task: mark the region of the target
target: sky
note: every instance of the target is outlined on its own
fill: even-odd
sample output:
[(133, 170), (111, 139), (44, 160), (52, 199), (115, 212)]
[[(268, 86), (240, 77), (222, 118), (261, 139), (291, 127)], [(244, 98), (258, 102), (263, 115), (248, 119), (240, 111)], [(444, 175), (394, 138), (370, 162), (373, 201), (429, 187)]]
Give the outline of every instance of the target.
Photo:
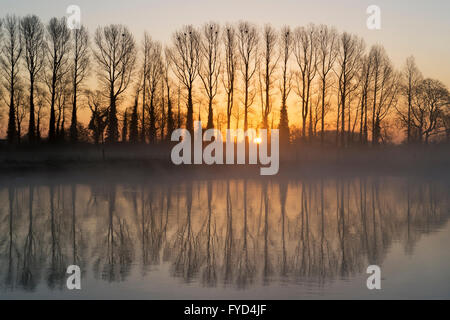
[[(409, 55), (414, 55), (417, 63), (425, 76), (440, 79), (450, 88), (450, 20), (448, 16), (450, 9), (450, 1), (446, 0), (421, 1), (417, 0), (309, 0), (226, 0), (221, 1), (209, 0), (68, 0), (0, 0), (0, 16), (10, 13), (21, 15), (35, 13), (45, 21), (54, 16), (64, 16), (69, 5), (74, 4), (80, 6), (82, 23), (88, 26), (92, 33), (97, 26), (112, 23), (120, 23), (128, 25), (139, 41), (145, 29), (149, 32), (153, 38), (167, 43), (173, 31), (185, 24), (199, 25), (212, 20), (222, 23), (246, 20), (262, 25), (268, 22), (277, 27), (287, 24), (293, 27), (310, 23), (334, 25), (338, 30), (351, 32), (362, 36), (368, 45), (378, 43), (384, 46), (396, 66), (401, 66)], [(369, 30), (366, 26), (367, 15), (366, 10), (369, 5), (378, 5), (381, 10), (381, 30)]]

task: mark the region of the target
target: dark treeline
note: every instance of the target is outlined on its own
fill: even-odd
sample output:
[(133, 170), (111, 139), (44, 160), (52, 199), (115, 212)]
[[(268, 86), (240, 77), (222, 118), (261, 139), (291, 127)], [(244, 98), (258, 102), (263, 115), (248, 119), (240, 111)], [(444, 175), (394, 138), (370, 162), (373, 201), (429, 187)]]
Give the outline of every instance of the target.
[[(411, 56), (398, 71), (393, 65), (383, 47), (378, 44), (367, 48), (362, 38), (345, 32), (341, 33), (326, 25), (291, 28), (286, 26), (278, 30), (268, 25), (260, 28), (248, 22), (221, 25), (211, 22), (199, 27), (185, 26), (174, 32), (169, 44), (164, 46), (146, 33), (139, 44), (127, 27), (122, 25), (100, 26), (91, 35), (85, 27), (69, 30), (65, 18), (53, 18), (44, 24), (35, 14), (20, 18), (9, 14), (1, 22), (0, 60), (2, 109), (0, 116), (8, 144), (48, 142), (135, 143), (152, 143), (169, 140), (173, 129), (184, 127), (192, 132), (194, 120), (201, 119), (207, 128), (279, 128), (282, 143), (297, 141), (319, 144), (346, 146), (355, 144), (374, 145), (402, 140), (406, 143), (450, 142), (450, 94), (445, 85), (438, 80), (423, 77)], [(79, 122), (81, 112), (90, 112), (89, 123)]]

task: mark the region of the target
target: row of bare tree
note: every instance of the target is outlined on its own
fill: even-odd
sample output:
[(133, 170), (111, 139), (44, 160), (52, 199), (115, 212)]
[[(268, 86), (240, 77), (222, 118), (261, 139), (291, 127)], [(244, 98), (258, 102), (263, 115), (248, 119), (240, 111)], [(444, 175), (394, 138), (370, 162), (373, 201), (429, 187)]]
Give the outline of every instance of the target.
[[(279, 128), (282, 142), (298, 139), (345, 146), (355, 143), (363, 144), (389, 142), (392, 137), (404, 131), (407, 142), (428, 142), (432, 136), (450, 138), (449, 90), (440, 81), (423, 78), (412, 57), (408, 58), (402, 71), (396, 71), (383, 47), (376, 44), (367, 50), (363, 39), (346, 32), (340, 33), (326, 25), (276, 29), (267, 24), (261, 29), (247, 21), (222, 26), (213, 22), (200, 27), (184, 26), (173, 34), (170, 45), (164, 47), (145, 33), (140, 49), (128, 27), (121, 25), (98, 27), (91, 42), (87, 28), (69, 30), (65, 19), (52, 18), (45, 26), (35, 14), (21, 18), (9, 15), (2, 20), (2, 36), (0, 62), (2, 77), (2, 98), (8, 110), (7, 140), (11, 143), (20, 142), (25, 118), (28, 122), (26, 138), (31, 143), (41, 140), (42, 122), (48, 116), (48, 142), (68, 139), (73, 142), (92, 139), (95, 143), (124, 141), (152, 143), (169, 139), (174, 128), (184, 126), (193, 132), (194, 112), (200, 118), (202, 105), (207, 109), (207, 128), (231, 128), (233, 121), (236, 127)], [(86, 129), (78, 120), (78, 110), (85, 106), (91, 110), (91, 119)], [(299, 119), (288, 120), (288, 104), (294, 115), (300, 114)]]

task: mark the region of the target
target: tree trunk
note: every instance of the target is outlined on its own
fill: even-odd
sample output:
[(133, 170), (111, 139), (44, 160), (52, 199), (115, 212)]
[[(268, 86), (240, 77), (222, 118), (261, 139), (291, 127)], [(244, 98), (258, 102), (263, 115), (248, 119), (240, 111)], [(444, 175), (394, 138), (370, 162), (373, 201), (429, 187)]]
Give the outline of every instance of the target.
[(194, 131), (193, 122), (193, 108), (192, 91), (192, 87), (189, 87), (188, 90), (188, 99), (187, 110), (186, 129), (190, 132), (191, 136), (192, 138), (193, 136)]
[(76, 143), (78, 140), (77, 120), (77, 89), (75, 84), (74, 87), (73, 97), (72, 114), (71, 121), (70, 134), (71, 142)]
[(53, 73), (51, 87), (51, 101), (50, 110), (49, 131), (49, 141), (54, 143), (55, 139), (55, 104), (56, 84), (56, 77), (55, 73)]
[(212, 102), (213, 102), (211, 98), (209, 98), (208, 109), (208, 114), (207, 129), (209, 129), (214, 128), (213, 117), (213, 113)]
[[(16, 118), (15, 114), (14, 95), (14, 86), (12, 78), (11, 80), (11, 87), (10, 98), (9, 115), (8, 124), (7, 135), (8, 143), (13, 144), (16, 140), (17, 133), (16, 130)], [(14, 72), (14, 70), (11, 71)]]
[(110, 109), (108, 113), (108, 122), (107, 135), (106, 142), (111, 143), (116, 143), (118, 139), (118, 129), (117, 116), (116, 103), (116, 99), (111, 89), (110, 98)]
[(143, 100), (142, 105), (142, 117), (141, 122), (142, 120), (141, 127), (141, 142), (144, 143), (146, 142), (145, 122), (145, 111), (146, 95), (145, 97), (146, 90), (146, 86), (145, 75), (144, 73), (143, 88), (143, 92), (142, 96)]
[(34, 81), (33, 77), (31, 77), (30, 84), (30, 107), (29, 114), (30, 112), (29, 119), (28, 138), (30, 143), (34, 143), (35, 141), (35, 136), (36, 132), (35, 125), (35, 121), (34, 100)]
[(322, 97), (321, 116), (321, 143), (322, 147), (324, 144), (324, 125), (325, 107), (325, 98), (326, 86), (325, 88), (326, 83), (325, 76), (322, 81)]
[(149, 117), (150, 117), (149, 137), (149, 141), (150, 143), (154, 143), (156, 139), (156, 120), (154, 106), (154, 93), (149, 93), (151, 94), (150, 99), (150, 113)]

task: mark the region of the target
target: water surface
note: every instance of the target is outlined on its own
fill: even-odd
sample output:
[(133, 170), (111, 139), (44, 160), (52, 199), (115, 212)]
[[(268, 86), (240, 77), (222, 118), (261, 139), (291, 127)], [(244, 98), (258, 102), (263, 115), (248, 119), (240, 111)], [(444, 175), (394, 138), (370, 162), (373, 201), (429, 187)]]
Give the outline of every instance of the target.
[[(182, 181), (157, 179), (139, 180), (125, 179), (121, 181), (106, 179), (91, 180), (38, 178), (25, 175), (0, 182), (0, 299), (69, 298), (216, 299), (392, 298), (450, 298), (450, 262), (449, 183), (444, 179), (433, 179), (398, 177), (357, 177), (293, 179), (186, 179)], [(66, 289), (66, 267), (73, 263), (82, 268), (82, 290)], [(382, 290), (368, 290), (366, 268), (373, 264), (381, 266)]]

